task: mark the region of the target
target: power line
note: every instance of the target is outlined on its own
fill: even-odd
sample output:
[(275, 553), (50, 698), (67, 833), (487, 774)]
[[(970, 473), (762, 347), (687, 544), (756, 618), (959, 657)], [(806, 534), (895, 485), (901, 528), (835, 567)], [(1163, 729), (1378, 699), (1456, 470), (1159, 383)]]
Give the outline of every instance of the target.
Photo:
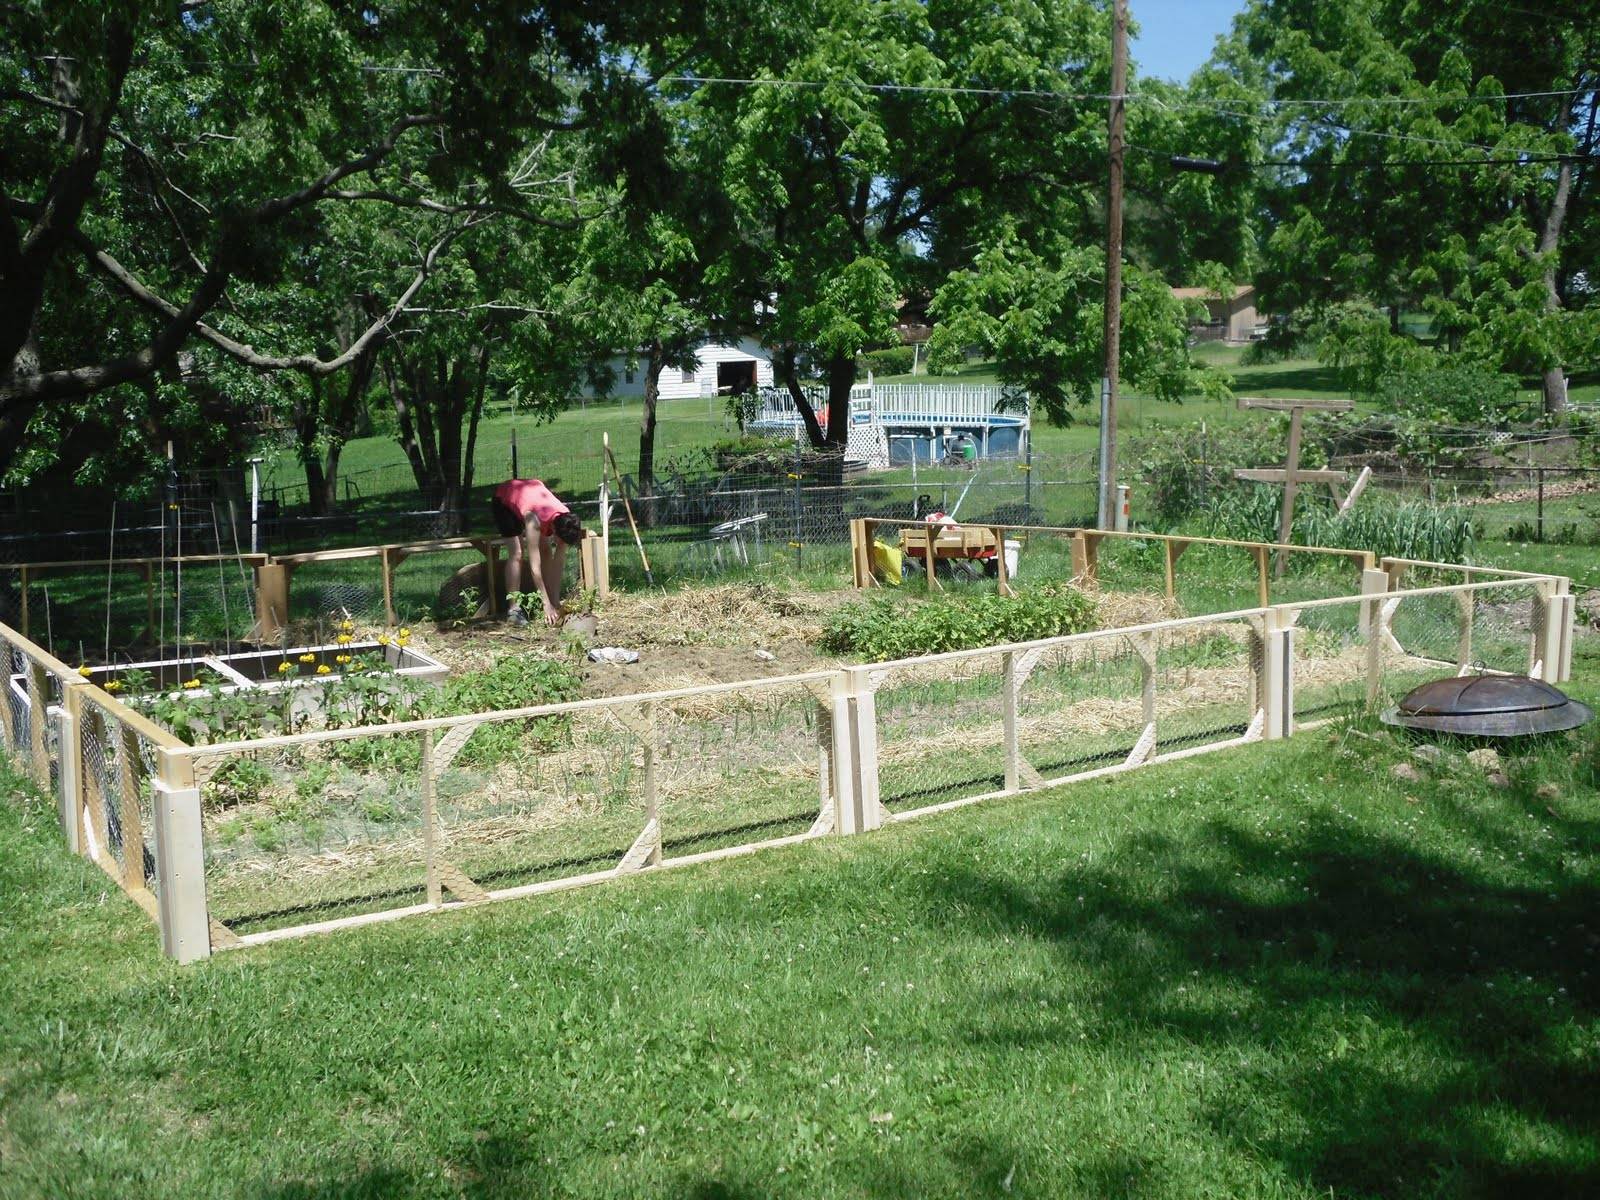
[[(767, 77), (714, 76), (682, 73), (657, 76), (641, 71), (620, 72), (638, 82), (813, 89), (847, 85), (874, 92), (938, 95), (969, 95), (1108, 102), (1115, 97), (1109, 92), (1082, 92), (972, 84), (935, 84), (871, 83), (857, 79), (816, 80)], [(1337, 107), (1355, 105), (1406, 106), (1447, 106), (1590, 95), (1600, 96), (1600, 87), (1446, 97), (1419, 97), (1354, 95), (1320, 98), (1263, 98), (1259, 103), (1266, 108), (1312, 107)], [(1254, 115), (1225, 110), (1239, 100), (1187, 98), (1173, 102), (1158, 94), (1133, 90), (1122, 96), (1129, 103), (1151, 103), (1174, 111), (1203, 108), (1217, 110), (1218, 114), (1246, 118)], [(363, 64), (357, 69), (372, 74), (404, 74), (443, 78), (446, 74), (441, 68)], [(253, 71), (259, 64), (222, 62), (214, 60), (176, 60), (180, 65)], [(588, 79), (587, 75), (575, 72), (556, 72), (572, 79)]]
[(1168, 159), (1174, 169), (1214, 174), (1233, 169), (1251, 170), (1261, 168), (1288, 167), (1308, 168), (1314, 165), (1359, 168), (1375, 167), (1492, 166), (1519, 166), (1546, 163), (1595, 161), (1600, 156), (1571, 154), (1530, 154), (1514, 158), (1394, 159), (1371, 160), (1347, 159), (1329, 163), (1313, 164), (1303, 159), (1225, 160), (1198, 159), (1175, 155), (1148, 147), (1129, 144), (1127, 148), (1150, 156)]

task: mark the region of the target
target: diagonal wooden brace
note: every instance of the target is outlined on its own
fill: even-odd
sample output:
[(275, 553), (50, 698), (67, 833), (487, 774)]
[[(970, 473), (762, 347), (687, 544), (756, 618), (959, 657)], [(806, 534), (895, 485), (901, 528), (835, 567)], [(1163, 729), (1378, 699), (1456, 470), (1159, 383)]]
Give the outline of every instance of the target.
[(661, 848), (660, 826), (656, 818), (651, 816), (630, 848), (624, 855), (614, 870), (614, 874), (621, 875), (641, 870), (648, 862), (659, 863)]
[(451, 727), (436, 740), (433, 746), (433, 764), (436, 771), (442, 771), (448, 768), (477, 729), (484, 722), (471, 722)]
[(480, 902), (488, 899), (488, 894), (458, 867), (451, 863), (440, 861), (436, 868), (436, 876), (442, 888), (449, 891), (459, 900), (466, 903)]
[(1136, 766), (1142, 764), (1151, 756), (1156, 744), (1156, 724), (1152, 721), (1146, 725), (1124, 762), (1124, 766)]

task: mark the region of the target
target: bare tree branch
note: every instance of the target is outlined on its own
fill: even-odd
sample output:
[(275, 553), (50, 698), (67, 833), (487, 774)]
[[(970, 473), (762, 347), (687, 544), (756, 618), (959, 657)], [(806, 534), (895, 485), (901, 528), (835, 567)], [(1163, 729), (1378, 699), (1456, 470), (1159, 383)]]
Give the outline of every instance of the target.
[(500, 216), (556, 229), (577, 229), (582, 223), (582, 218), (560, 219), (546, 217), (520, 209), (489, 203), (447, 203), (421, 196), (410, 196), (380, 189), (370, 189), (362, 191), (328, 190), (322, 199), (353, 202), (380, 202), (399, 207), (413, 208), (444, 215), (477, 214)]
[[(388, 309), (374, 320), (343, 352), (331, 359), (323, 359), (311, 354), (285, 356), (264, 354), (198, 319), (197, 313), (193, 321), (193, 331), (200, 338), (235, 359), (255, 369), (274, 371), (291, 370), (315, 377), (333, 374), (353, 362), (378, 340), (386, 336), (390, 324), (406, 310), (431, 273), (440, 254), (462, 233), (488, 218), (471, 219), (446, 231), (427, 251), (417, 273)], [(108, 253), (94, 246), (80, 234), (76, 240), (92, 263), (137, 302), (154, 311), (175, 319), (182, 310), (152, 291), (130, 271)]]

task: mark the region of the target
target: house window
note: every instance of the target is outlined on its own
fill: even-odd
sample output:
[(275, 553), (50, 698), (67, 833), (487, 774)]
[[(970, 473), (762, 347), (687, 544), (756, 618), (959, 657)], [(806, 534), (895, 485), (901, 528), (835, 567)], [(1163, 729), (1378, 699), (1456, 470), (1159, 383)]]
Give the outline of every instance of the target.
[(626, 384), (631, 385), (635, 382), (635, 371), (631, 368), (625, 369), (624, 380)]
[(686, 384), (693, 383), (696, 377), (696, 371), (694, 366), (686, 367), (681, 370), (681, 382)]

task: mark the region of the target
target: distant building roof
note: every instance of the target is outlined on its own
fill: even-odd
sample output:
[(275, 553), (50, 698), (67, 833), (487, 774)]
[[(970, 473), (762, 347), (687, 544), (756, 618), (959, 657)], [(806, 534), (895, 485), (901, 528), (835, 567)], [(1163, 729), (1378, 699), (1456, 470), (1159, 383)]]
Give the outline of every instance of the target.
[[(1205, 300), (1219, 298), (1214, 290), (1202, 287), (1172, 287), (1171, 292), (1174, 297), (1182, 299), (1192, 299)], [(1226, 298), (1230, 300), (1245, 298), (1255, 293), (1254, 284), (1246, 284), (1235, 287)]]

